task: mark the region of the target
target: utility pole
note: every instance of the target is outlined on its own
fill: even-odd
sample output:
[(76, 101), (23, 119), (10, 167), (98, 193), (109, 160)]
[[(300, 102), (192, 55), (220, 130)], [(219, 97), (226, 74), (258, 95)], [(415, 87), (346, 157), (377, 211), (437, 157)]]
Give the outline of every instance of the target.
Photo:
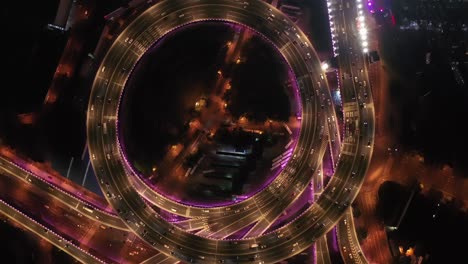
[(66, 177), (68, 180), (69, 176), (71, 169), (74, 159), (74, 157), (71, 157), (71, 158), (67, 172)]
[(88, 162), (84, 175), (83, 180), (81, 185), (84, 186), (86, 180), (90, 165), (90, 160), (88, 160)]

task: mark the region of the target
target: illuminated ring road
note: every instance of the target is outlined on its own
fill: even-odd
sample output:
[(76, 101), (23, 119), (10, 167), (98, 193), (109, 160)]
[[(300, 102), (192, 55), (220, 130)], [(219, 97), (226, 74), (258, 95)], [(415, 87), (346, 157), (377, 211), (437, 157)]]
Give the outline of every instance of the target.
[[(120, 98), (132, 69), (150, 46), (167, 33), (189, 23), (208, 20), (218, 20), (241, 24), (253, 29), (270, 40), (279, 50), (294, 73), (300, 90), (303, 109), (301, 132), (292, 158), (282, 173), (266, 188), (252, 197), (237, 204), (209, 209), (184, 205), (161, 196), (160, 208), (190, 217), (201, 217), (220, 218), (234, 215), (238, 218), (246, 217), (246, 221), (253, 219), (259, 220), (260, 230), (269, 225), (269, 217), (274, 217), (276, 208), (290, 203), (293, 198), (288, 198), (294, 192), (298, 194), (308, 187), (313, 174), (318, 170), (325, 138), (322, 124), (327, 113), (320, 111), (319, 93), (328, 93), (326, 82), (320, 78), (320, 63), (311, 44), (304, 34), (285, 15), (262, 1), (206, 0), (193, 1), (181, 0), (166, 0), (151, 7), (134, 20), (117, 38), (109, 50), (97, 72), (92, 88), (88, 110), (87, 124), (89, 149), (92, 157), (92, 164), (104, 193), (112, 193), (111, 197), (106, 197), (130, 229), (161, 252), (185, 262), (209, 263), (218, 262), (231, 263), (258, 262), (273, 263), (297, 254), (308, 247), (318, 238), (332, 228), (357, 195), (367, 169), (372, 152), (372, 147), (367, 147), (369, 141), (373, 146), (374, 122), (374, 110), (371, 102), (366, 108), (360, 108), (357, 99), (343, 97), (345, 115), (348, 110), (358, 118), (359, 129), (342, 153), (335, 174), (317, 201), (292, 222), (268, 234), (256, 235), (246, 239), (231, 241), (194, 235), (167, 222), (148, 206), (135, 188), (127, 174), (128, 167), (121, 153), (117, 135), (117, 121)], [(273, 22), (268, 17), (270, 12), (274, 13)], [(315, 96), (312, 100), (307, 100), (307, 96)], [(102, 129), (105, 122), (107, 129)], [(254, 212), (249, 214), (240, 211)]]

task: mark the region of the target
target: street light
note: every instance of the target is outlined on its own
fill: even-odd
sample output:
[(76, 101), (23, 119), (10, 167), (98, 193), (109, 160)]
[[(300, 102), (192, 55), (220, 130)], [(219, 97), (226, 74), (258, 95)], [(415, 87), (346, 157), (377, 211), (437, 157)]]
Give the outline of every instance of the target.
[(328, 70), (329, 66), (328, 63), (324, 62), (325, 63), (322, 63), (321, 67), (323, 71), (324, 71)]

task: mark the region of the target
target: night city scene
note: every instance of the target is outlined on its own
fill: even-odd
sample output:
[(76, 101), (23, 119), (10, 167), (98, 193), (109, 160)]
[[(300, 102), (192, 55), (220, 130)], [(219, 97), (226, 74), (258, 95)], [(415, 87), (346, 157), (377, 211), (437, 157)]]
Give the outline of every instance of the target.
[(51, 0), (47, 1), (6, 1), (1, 7), (4, 52), (3, 81), (0, 102), (0, 263), (25, 264), (73, 263), (100, 264), (250, 263), (255, 264), (468, 264), (468, 144), (466, 124), (468, 113), (468, 0), (90, 0)]

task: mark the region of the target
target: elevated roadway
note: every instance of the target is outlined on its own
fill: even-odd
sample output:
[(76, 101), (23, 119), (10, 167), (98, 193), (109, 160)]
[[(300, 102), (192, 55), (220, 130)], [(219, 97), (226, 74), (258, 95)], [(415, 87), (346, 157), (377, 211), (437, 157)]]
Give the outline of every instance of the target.
[[(367, 54), (364, 50), (362, 43), (363, 39), (360, 29), (365, 28), (365, 17), (363, 9), (363, 4), (361, 1), (327, 0), (331, 24), (334, 30), (333, 34), (337, 42), (339, 75), (342, 93), (344, 97), (354, 99), (353, 103), (344, 100), (345, 112), (343, 125), (345, 132), (352, 133), (359, 133), (356, 129), (356, 117), (353, 113), (357, 107), (363, 109), (370, 107), (373, 108), (373, 102), (370, 98), (370, 85), (368, 73)], [(340, 252), (345, 263), (368, 263), (363, 254), (357, 237), (351, 208), (349, 209), (338, 224), (337, 229), (338, 240), (340, 247)], [(343, 141), (343, 147), (342, 149), (344, 153), (352, 152), (354, 141), (354, 137), (345, 137)], [(373, 140), (372, 138), (366, 143), (369, 148), (373, 148)]]
[(142, 261), (157, 252), (132, 233), (107, 226), (97, 219), (89, 218), (85, 216), (50, 196), (45, 192), (30, 184), (26, 184), (22, 181), (13, 177), (6, 177), (2, 175), (0, 178), (0, 199), (7, 203), (26, 216), (32, 219), (41, 225), (47, 227), (41, 232), (46, 233), (51, 230), (63, 238), (68, 243), (70, 243), (107, 263), (136, 263)]
[[(93, 165), (107, 199), (114, 207), (122, 220), (111, 214), (94, 210), (90, 213), (88, 203), (62, 191), (53, 197), (71, 207), (81, 208), (90, 219), (98, 219), (123, 230), (130, 229), (169, 258), (159, 254), (153, 257), (162, 263), (176, 259), (184, 261), (208, 263), (215, 262), (235, 263), (257, 261), (261, 263), (273, 263), (301, 252), (333, 227), (354, 199), (361, 185), (372, 153), (374, 126), (374, 114), (370, 90), (366, 87), (358, 87), (349, 84), (342, 87), (345, 117), (352, 116), (357, 129), (353, 131), (345, 130), (343, 153), (337, 158), (335, 175), (314, 204), (292, 222), (273, 232), (264, 234), (281, 212), (295, 201), (296, 197), (303, 192), (319, 169), (329, 138), (338, 136), (336, 124), (326, 120), (335, 114), (328, 102), (330, 96), (326, 80), (321, 72), (320, 64), (310, 42), (294, 24), (276, 9), (260, 1), (226, 1), (203, 0), (185, 1), (177, 0), (158, 3), (143, 13), (129, 25), (115, 41), (99, 68), (93, 87), (88, 110), (88, 142)], [(302, 129), (293, 157), (282, 173), (266, 188), (247, 200), (228, 206), (205, 208), (179, 203), (150, 190), (133, 172), (122, 154), (118, 140), (118, 111), (120, 100), (126, 81), (134, 66), (149, 47), (166, 34), (186, 24), (207, 20), (216, 20), (242, 24), (255, 30), (267, 38), (281, 53), (296, 77), (296, 87), (301, 96), (303, 111)], [(3, 160), (0, 167), (5, 173), (36, 185), (52, 195), (55, 191), (49, 184), (16, 166)], [(143, 201), (140, 195), (166, 211), (194, 219), (188, 221), (188, 230), (167, 223)], [(239, 240), (222, 240), (226, 236), (252, 223), (256, 223), (247, 238)], [(205, 228), (200, 237), (186, 232), (195, 229), (195, 225)]]
[[(126, 28), (113, 44), (98, 71), (93, 87), (88, 112), (88, 142), (91, 154), (96, 155), (92, 162), (98, 178), (109, 182), (109, 186), (100, 186), (113, 194), (109, 200), (130, 228), (160, 251), (184, 261), (213, 262), (247, 262), (252, 258), (269, 263), (284, 259), (306, 248), (322, 234), (330, 230), (356, 196), (367, 169), (372, 150), (374, 127), (373, 106), (359, 107), (360, 103), (352, 94), (356, 94), (356, 89), (344, 92), (345, 114), (349, 112), (356, 117), (358, 132), (344, 134), (351, 139), (337, 164), (336, 173), (316, 203), (294, 221), (272, 233), (233, 242), (196, 236), (167, 223), (146, 205), (127, 177), (125, 161), (119, 149), (117, 116), (120, 97), (128, 77), (135, 64), (149, 47), (166, 33), (188, 23), (207, 20), (219, 20), (239, 23), (255, 29), (268, 38), (278, 48), (296, 76), (298, 89), (302, 93), (303, 119), (301, 134), (292, 159), (283, 172), (275, 179), (271, 185), (249, 199), (234, 205), (207, 209), (181, 204), (161, 196), (160, 207), (190, 217), (217, 217), (256, 208), (257, 214), (250, 216), (260, 221), (274, 205), (283, 203), (293, 193), (301, 193), (307, 186), (319, 163), (318, 153), (310, 151), (320, 147), (322, 134), (318, 123), (322, 114), (317, 111), (317, 100), (306, 100), (310, 96), (314, 96), (317, 89), (328, 92), (326, 82), (320, 85), (320, 64), (310, 43), (302, 32), (277, 10), (262, 2), (256, 1), (164, 1), (148, 9)], [(101, 127), (104, 122), (108, 128), (104, 133)], [(370, 90), (367, 99), (371, 101)]]
[(360, 246), (358, 238), (354, 224), (354, 220), (351, 207), (349, 208), (341, 220), (337, 224), (337, 235), (338, 243), (340, 248), (340, 252), (345, 263), (352, 263), (363, 264), (368, 262)]
[(27, 216), (20, 211), (15, 208), (4, 201), (0, 199), (0, 212), (9, 218), (19, 224), (24, 228), (38, 236), (46, 240), (55, 246), (73, 257), (83, 263), (97, 264), (106, 263), (101, 260), (77, 246), (70, 242), (66, 239), (49, 229), (39, 223), (33, 219)]
[(98, 206), (93, 204), (85, 197), (81, 197), (78, 193), (83, 193), (83, 189), (77, 189), (74, 193), (67, 190), (60, 184), (56, 184), (52, 179), (45, 178), (14, 163), (4, 157), (0, 156), (0, 174), (9, 177), (14, 177), (21, 180), (26, 184), (34, 185), (37, 188), (43, 192), (53, 198), (67, 206), (71, 209), (89, 218), (97, 220), (108, 226), (127, 231), (128, 229), (121, 219), (115, 215), (103, 210)]

